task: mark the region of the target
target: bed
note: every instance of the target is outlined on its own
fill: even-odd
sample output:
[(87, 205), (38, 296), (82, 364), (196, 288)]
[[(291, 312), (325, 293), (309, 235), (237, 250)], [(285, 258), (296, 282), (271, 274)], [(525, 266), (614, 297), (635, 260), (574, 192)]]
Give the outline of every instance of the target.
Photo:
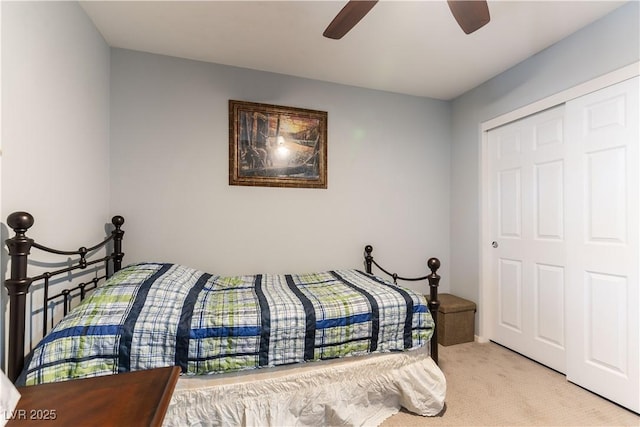
[[(123, 217), (112, 217), (112, 231), (102, 243), (72, 251), (56, 250), (38, 243), (26, 235), (35, 220), (27, 212), (15, 212), (8, 217), (7, 224), (16, 234), (6, 241), (10, 258), (10, 276), (4, 281), (9, 295), (10, 318), (7, 374), (12, 381), (31, 385), (107, 375), (166, 366), (180, 366), (182, 374), (175, 389), (163, 424), (175, 425), (377, 425), (402, 407), (421, 416), (434, 416), (443, 410), (447, 382), (437, 364), (436, 316), (438, 308), (439, 261), (435, 258), (428, 259), (429, 275), (409, 279), (388, 272), (374, 260), (371, 245), (365, 246), (364, 269), (331, 270), (301, 274), (258, 274), (224, 277), (176, 264), (147, 262), (123, 266)], [(43, 283), (43, 340), (25, 356), (26, 297), (33, 283)], [(30, 250), (34, 249), (63, 256), (68, 260), (62, 268), (34, 276), (28, 274)], [(76, 276), (88, 272), (90, 279), (74, 280), (72, 288), (48, 295), (55, 277)], [(396, 284), (397, 280), (425, 280), (429, 281), (430, 299)], [(49, 306), (61, 299), (63, 318), (49, 331)], [(372, 274), (373, 266), (392, 277), (390, 281)], [(72, 297), (77, 296), (82, 301), (74, 306)]]

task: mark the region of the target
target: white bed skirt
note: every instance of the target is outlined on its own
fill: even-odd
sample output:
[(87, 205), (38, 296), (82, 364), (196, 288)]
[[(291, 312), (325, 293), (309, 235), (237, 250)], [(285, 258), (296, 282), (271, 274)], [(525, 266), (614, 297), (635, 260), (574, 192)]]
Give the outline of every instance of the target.
[(398, 353), (389, 353), (320, 362), (305, 363), (301, 365), (254, 370), (231, 374), (201, 377), (181, 377), (176, 387), (164, 421), (165, 426), (271, 426), (275, 427), (296, 426), (377, 426), (402, 407), (414, 413), (425, 416), (435, 416), (443, 409), (447, 383), (442, 372), (429, 356), (427, 347), (413, 351)]

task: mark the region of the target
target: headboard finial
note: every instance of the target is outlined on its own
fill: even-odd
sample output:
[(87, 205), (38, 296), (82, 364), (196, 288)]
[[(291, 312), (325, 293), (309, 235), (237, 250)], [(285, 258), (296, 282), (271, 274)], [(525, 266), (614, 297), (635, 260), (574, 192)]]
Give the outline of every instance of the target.
[(7, 219), (7, 224), (17, 233), (25, 233), (29, 228), (33, 226), (34, 222), (33, 216), (27, 212), (19, 211), (10, 214)]
[(112, 217), (112, 223), (116, 228), (120, 228), (124, 223), (125, 221), (123, 217), (119, 215), (115, 215), (117, 216)]
[(434, 276), (439, 268), (440, 268), (441, 264), (441, 263), (438, 258), (432, 257), (434, 258), (430, 258), (427, 262), (427, 264), (433, 275), (434, 273)]
[(372, 245), (366, 245), (364, 249), (365, 251), (365, 270), (368, 274), (372, 274), (372, 264), (373, 260), (372, 251), (373, 249)]

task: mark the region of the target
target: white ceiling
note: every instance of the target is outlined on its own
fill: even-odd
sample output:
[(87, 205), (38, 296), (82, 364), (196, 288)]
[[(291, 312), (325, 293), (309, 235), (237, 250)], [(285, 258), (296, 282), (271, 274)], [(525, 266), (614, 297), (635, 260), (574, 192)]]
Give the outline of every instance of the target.
[(488, 1), (492, 22), (469, 36), (464, 34), (455, 21), (445, 1), (414, 1), (382, 0), (342, 40), (332, 40), (321, 36), (324, 29), (345, 4), (345, 1), (97, 1), (80, 3), (110, 46), (260, 70), (368, 88), (447, 100), (457, 97), (619, 7), (624, 1)]

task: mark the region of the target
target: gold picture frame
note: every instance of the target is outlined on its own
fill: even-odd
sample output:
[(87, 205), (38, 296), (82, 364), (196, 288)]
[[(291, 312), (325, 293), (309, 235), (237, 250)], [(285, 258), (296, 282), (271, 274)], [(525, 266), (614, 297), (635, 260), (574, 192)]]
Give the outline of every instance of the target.
[(229, 100), (229, 185), (306, 188), (327, 188), (327, 112), (314, 110), (241, 101)]

